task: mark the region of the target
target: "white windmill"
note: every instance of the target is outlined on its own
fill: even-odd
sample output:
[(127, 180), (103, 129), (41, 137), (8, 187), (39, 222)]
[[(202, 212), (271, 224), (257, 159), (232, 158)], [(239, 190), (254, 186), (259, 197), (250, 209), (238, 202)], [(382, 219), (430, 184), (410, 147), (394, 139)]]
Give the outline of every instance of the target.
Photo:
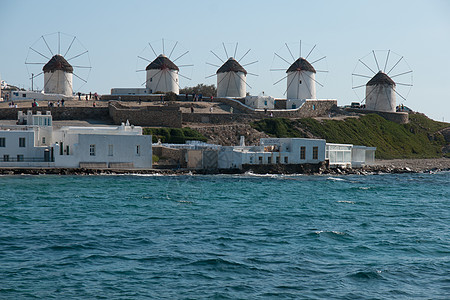
[[(160, 92), (164, 93), (171, 92), (179, 94), (180, 85), (179, 82), (179, 76), (190, 80), (190, 78), (180, 74), (180, 68), (185, 67), (192, 67), (192, 64), (176, 65), (175, 62), (185, 56), (190, 51), (179, 50), (178, 42), (168, 42), (173, 44), (170, 52), (167, 56), (165, 53), (165, 44), (167, 40), (162, 39), (162, 52), (158, 55), (151, 43), (148, 43), (148, 47), (146, 47), (138, 58), (147, 61), (149, 63), (144, 70), (137, 70), (137, 72), (146, 71), (146, 80), (144, 83), (146, 87), (146, 92), (149, 94)], [(184, 52), (182, 54), (177, 56), (174, 60), (171, 60), (172, 55), (180, 51)], [(153, 54), (157, 57), (153, 60), (147, 58)]]
[[(397, 107), (396, 98), (396, 94), (405, 100), (412, 86), (412, 71), (403, 57), (389, 50), (385, 51), (378, 50), (374, 50), (359, 60), (352, 75), (352, 87), (355, 91), (360, 88), (365, 87), (364, 98), (360, 101), (365, 103), (365, 108), (368, 110), (388, 112), (395, 112)], [(381, 69), (379, 62), (380, 58), (384, 63), (384, 67)], [(389, 75), (393, 70), (397, 70), (394, 75)], [(397, 82), (392, 78), (396, 78)]]
[[(317, 73), (327, 73), (325, 56), (321, 56), (318, 52), (314, 52), (316, 45), (313, 46), (305, 57), (302, 56), (302, 43), (301, 40), (298, 46), (292, 43), (290, 48), (286, 42), (285, 46), (278, 50), (279, 54), (275, 51), (274, 56), (274, 60), (270, 70), (276, 72), (283, 71), (287, 74), (282, 78), (276, 81), (274, 85), (279, 83), (286, 79), (286, 88), (283, 95), (286, 95), (287, 101), (287, 108), (296, 108), (303, 104), (306, 99), (316, 99), (316, 83), (323, 88), (323, 84), (319, 82), (316, 78)], [(299, 50), (298, 58), (296, 58), (291, 50), (291, 47), (300, 49)], [(289, 65), (288, 69), (277, 66), (281, 64), (285, 64)], [(316, 69), (313, 65), (318, 64), (320, 69)], [(311, 56), (311, 62), (308, 60)]]
[[(59, 32), (41, 36), (29, 49), (25, 63), (31, 76), (32, 84), (32, 91), (34, 88), (34, 79), (44, 73), (44, 85), (43, 89), (45, 94), (58, 94), (70, 97), (73, 96), (74, 88), (74, 76), (78, 82), (78, 89), (87, 82), (91, 68), (88, 50), (81, 44), (76, 37)], [(47, 62), (39, 62), (43, 58), (47, 59)], [(73, 61), (74, 65), (68, 62)]]
[(245, 97), (247, 93), (246, 88), (247, 86), (251, 88), (247, 83), (247, 74), (257, 76), (256, 74), (250, 73), (243, 67), (259, 62), (255, 61), (241, 65), (240, 61), (245, 58), (251, 49), (247, 50), (243, 56), (238, 60), (235, 59), (238, 49), (238, 43), (232, 45), (234, 48), (234, 56), (229, 56), (225, 43), (222, 44), (226, 60), (223, 59), (212, 50), (210, 52), (219, 60), (223, 63), (221, 66), (207, 62), (207, 64), (218, 68), (215, 74), (206, 77), (206, 79), (217, 75), (217, 97), (226, 97), (241, 98)]

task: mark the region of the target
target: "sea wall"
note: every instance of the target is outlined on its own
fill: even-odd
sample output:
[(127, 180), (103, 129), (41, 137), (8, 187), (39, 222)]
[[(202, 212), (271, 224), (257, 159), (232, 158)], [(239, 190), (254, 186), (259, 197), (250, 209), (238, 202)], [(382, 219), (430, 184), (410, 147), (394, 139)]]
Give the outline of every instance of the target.
[(258, 174), (314, 174), (321, 173), (328, 169), (327, 162), (321, 162), (316, 164), (265, 164), (263, 165), (245, 164), (242, 165), (242, 171), (247, 172), (252, 172)]
[(114, 123), (119, 124), (128, 120), (131, 124), (139, 126), (159, 126), (181, 128), (182, 126), (182, 114), (180, 108), (177, 106), (157, 106), (131, 107), (124, 106), (115, 101), (109, 101), (109, 116), (113, 119)]

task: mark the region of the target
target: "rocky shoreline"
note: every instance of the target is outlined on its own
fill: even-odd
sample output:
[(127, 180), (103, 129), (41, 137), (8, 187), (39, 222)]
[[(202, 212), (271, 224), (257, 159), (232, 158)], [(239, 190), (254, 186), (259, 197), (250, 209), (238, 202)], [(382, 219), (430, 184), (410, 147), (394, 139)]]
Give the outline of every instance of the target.
[(178, 169), (98, 169), (76, 168), (0, 168), (0, 175), (122, 175), (144, 174), (151, 175), (163, 175), (210, 174), (243, 174), (247, 173), (262, 174), (295, 174), (318, 175), (362, 175), (379, 174), (426, 173), (433, 173), (445, 171), (450, 171), (450, 159), (446, 158), (440, 158), (438, 159), (402, 159), (378, 161), (373, 165), (360, 168), (329, 168), (325, 164), (313, 165), (260, 165), (245, 166), (242, 170), (238, 169), (224, 170), (200, 170)]

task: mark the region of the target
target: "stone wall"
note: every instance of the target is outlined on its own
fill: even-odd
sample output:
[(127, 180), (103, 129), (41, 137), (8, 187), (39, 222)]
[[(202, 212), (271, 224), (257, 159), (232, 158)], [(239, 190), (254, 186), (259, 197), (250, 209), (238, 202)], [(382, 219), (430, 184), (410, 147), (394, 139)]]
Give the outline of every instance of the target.
[(184, 149), (175, 149), (167, 147), (160, 145), (153, 145), (152, 148), (152, 153), (160, 158), (159, 164), (162, 166), (168, 166), (185, 167), (187, 166), (186, 155), (186, 150)]
[(136, 108), (132, 108), (121, 105), (118, 102), (112, 101), (109, 104), (109, 114), (115, 124), (120, 124), (128, 120), (131, 124), (139, 126), (157, 126), (181, 128), (182, 126), (182, 114), (180, 108), (177, 106), (148, 106)]
[(149, 95), (143, 94), (145, 95), (104, 95), (100, 96), (101, 100), (114, 100), (119, 101), (119, 97), (121, 101), (137, 101), (140, 99), (143, 101), (161, 101), (159, 95)]
[(245, 114), (226, 114), (204, 113), (183, 113), (182, 116), (183, 122), (199, 123), (222, 124), (226, 124), (235, 122), (246, 123), (252, 120), (254, 117), (253, 115)]
[(328, 115), (331, 111), (337, 107), (337, 100), (332, 99), (330, 100), (307, 100), (301, 107), (297, 109), (284, 110), (277, 110), (273, 111), (273, 117), (296, 118), (303, 118), (324, 116)]
[(274, 104), (274, 108), (277, 109), (286, 109), (287, 105), (287, 100), (283, 99), (276, 99)]
[[(234, 101), (230, 99), (226, 98), (215, 98), (215, 101), (221, 102), (228, 105), (232, 107), (239, 112), (245, 113), (252, 116), (254, 118), (265, 118), (272, 113), (273, 117), (296, 118), (316, 117), (329, 115), (327, 114), (337, 107), (337, 100), (333, 99), (321, 100), (307, 100), (300, 108), (287, 110), (281, 109), (269, 110), (267, 114), (262, 110), (256, 110), (247, 106), (243, 105), (240, 101)], [(282, 102), (287, 100), (277, 100), (280, 104), (277, 106), (283, 106)], [(284, 102), (284, 109), (286, 105), (286, 102)]]
[(404, 112), (387, 112), (368, 110), (364, 109), (346, 108), (345, 110), (350, 112), (354, 112), (364, 114), (369, 114), (373, 113), (377, 114), (381, 116), (387, 120), (400, 124), (407, 124), (409, 121), (409, 117), (408, 113)]
[(31, 108), (0, 108), (0, 119), (9, 120), (16, 120), (18, 115), (18, 111), (23, 111), (26, 115), (27, 111), (33, 111), (33, 114), (36, 114), (36, 111), (41, 111), (43, 115), (48, 111), (50, 111), (52, 115), (53, 120), (87, 120), (91, 119), (104, 120), (109, 119), (109, 109), (105, 107), (37, 107)]

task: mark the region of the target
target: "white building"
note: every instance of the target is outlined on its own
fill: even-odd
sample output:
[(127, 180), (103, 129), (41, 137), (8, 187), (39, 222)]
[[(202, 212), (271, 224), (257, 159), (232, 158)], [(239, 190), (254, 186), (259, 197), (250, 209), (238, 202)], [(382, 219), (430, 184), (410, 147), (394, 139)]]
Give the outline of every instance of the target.
[(17, 91), (12, 91), (11, 94), (10, 100), (14, 102), (24, 100), (32, 100), (43, 101), (41, 100), (50, 101), (55, 101), (64, 99), (65, 100), (73, 100), (73, 95), (69, 96), (61, 94), (50, 94), (44, 93), (44, 91), (40, 92), (27, 90), (28, 91), (15, 90)]
[(59, 94), (67, 96), (73, 96), (73, 67), (67, 62), (63, 56), (58, 54), (53, 56), (47, 64), (43, 66), (44, 78), (44, 92), (47, 94)]
[(261, 96), (246, 96), (245, 99), (245, 105), (257, 109), (274, 109), (275, 107), (275, 98), (274, 98), (270, 96), (265, 96), (259, 95)]
[(357, 146), (350, 144), (341, 144), (327, 143), (325, 156), (328, 161), (331, 167), (361, 167), (365, 165), (372, 165), (375, 161), (375, 155), (376, 147)]
[(260, 141), (260, 146), (241, 146), (223, 147), (219, 154), (218, 166), (220, 169), (235, 168), (242, 168), (242, 164), (303, 164), (307, 163), (316, 164), (325, 161), (325, 140), (319, 139), (291, 138), (262, 138)]
[(395, 90), (396, 84), (388, 75), (381, 71), (379, 71), (372, 79), (367, 82), (366, 87), (366, 96), (365, 100), (366, 104), (366, 109), (369, 110), (391, 112), (396, 112), (396, 99)]
[(287, 74), (287, 99), (296, 99), (300, 100), (309, 99), (316, 99), (316, 95), (315, 78), (316, 71), (312, 65), (305, 59), (301, 57), (294, 62), (288, 69), (286, 72)]
[(172, 61), (163, 54), (161, 54), (153, 61), (146, 67), (146, 88), (148, 94), (152, 94), (158, 92), (172, 92), (178, 95), (179, 93), (179, 81), (178, 77), (179, 69)]
[(7, 167), (14, 167), (18, 166), (27, 167), (51, 166), (55, 165), (51, 161), (51, 155), (52, 123), (52, 119), (49, 113), (45, 115), (40, 114), (32, 115), (30, 112), (25, 115), (19, 112), (18, 119), (18, 123), (23, 125), (0, 126), (0, 166)]
[(217, 97), (237, 97), (242, 98), (246, 96), (246, 78), (247, 72), (232, 56), (216, 71), (217, 77)]
[(81, 167), (110, 168), (152, 168), (152, 137), (148, 135), (142, 135), (142, 128), (128, 125), (101, 127), (63, 127), (57, 130), (53, 130), (51, 114), (42, 115), (38, 112), (35, 116), (30, 111), (25, 115), (19, 112), (18, 123), (23, 125), (4, 126), (0, 127), (0, 166), (9, 167), (63, 167), (76, 168)]

